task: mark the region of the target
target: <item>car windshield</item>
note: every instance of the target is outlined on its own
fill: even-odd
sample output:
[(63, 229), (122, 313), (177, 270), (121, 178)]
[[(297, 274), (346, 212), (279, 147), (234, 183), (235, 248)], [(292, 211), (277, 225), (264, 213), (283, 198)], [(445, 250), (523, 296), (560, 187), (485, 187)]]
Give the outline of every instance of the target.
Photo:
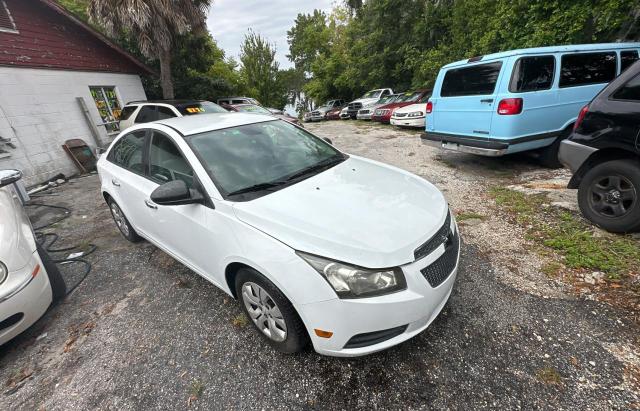
[(264, 122), (211, 131), (187, 137), (187, 140), (222, 193), (233, 200), (248, 200), (295, 182), (318, 173), (344, 160), (346, 156), (321, 139), (285, 121), (274, 120)]
[(419, 98), (421, 94), (421, 92), (414, 92), (412, 93), (406, 93), (400, 96), (397, 101), (400, 102), (416, 102)]
[(378, 100), (378, 104), (388, 104), (393, 102), (396, 101), (396, 100), (398, 96), (396, 95), (392, 95), (388, 96), (385, 96)]
[(370, 98), (376, 98), (380, 96), (382, 92), (382, 90), (372, 90), (374, 91), (370, 91), (364, 94), (361, 98), (365, 99)]
[(199, 114), (221, 113), (225, 113), (228, 111), (217, 104), (211, 102), (205, 101), (197, 102), (182, 104), (174, 105), (183, 116)]
[(239, 105), (235, 107), (238, 111), (242, 112), (260, 114), (264, 114), (271, 115), (272, 113), (268, 110), (260, 106), (256, 105)]

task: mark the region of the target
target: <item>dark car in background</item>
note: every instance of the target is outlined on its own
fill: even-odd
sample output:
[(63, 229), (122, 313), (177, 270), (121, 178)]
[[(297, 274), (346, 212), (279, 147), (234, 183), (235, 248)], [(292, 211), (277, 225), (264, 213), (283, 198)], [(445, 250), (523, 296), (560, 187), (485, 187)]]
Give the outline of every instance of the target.
[(401, 95), (393, 102), (389, 104), (376, 108), (371, 117), (372, 122), (373, 121), (389, 124), (393, 113), (395, 109), (409, 105), (414, 104), (419, 101), (424, 97), (431, 94), (431, 90), (425, 90), (419, 90), (412, 92), (408, 92)]
[(289, 122), (298, 126), (303, 127), (298, 118), (285, 114), (274, 114), (269, 110), (261, 106), (254, 104), (234, 104), (232, 105), (224, 105), (223, 107), (231, 111), (242, 112), (247, 113), (269, 115), (276, 117)]
[(580, 111), (571, 136), (560, 144), (559, 160), (574, 173), (569, 183), (569, 188), (578, 189), (578, 203), (583, 215), (595, 224), (609, 231), (622, 233), (640, 231), (640, 63), (635, 63), (610, 83), (587, 105)]

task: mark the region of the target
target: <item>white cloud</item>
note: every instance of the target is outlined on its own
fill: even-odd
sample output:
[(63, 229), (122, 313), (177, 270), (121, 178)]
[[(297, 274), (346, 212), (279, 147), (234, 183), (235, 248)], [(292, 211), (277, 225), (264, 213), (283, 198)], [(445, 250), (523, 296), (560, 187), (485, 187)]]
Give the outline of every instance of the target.
[(277, 52), (276, 56), (281, 68), (287, 68), (293, 66), (286, 57), (288, 53), (288, 45), (285, 33), (293, 26), (295, 19), (299, 13), (312, 13), (314, 9), (331, 10), (332, 0), (271, 0), (267, 1), (253, 0), (214, 0), (208, 16), (207, 23), (209, 30), (218, 44), (225, 52), (227, 56), (238, 58), (240, 47), (246, 33), (250, 29), (268, 39), (271, 43), (275, 43)]

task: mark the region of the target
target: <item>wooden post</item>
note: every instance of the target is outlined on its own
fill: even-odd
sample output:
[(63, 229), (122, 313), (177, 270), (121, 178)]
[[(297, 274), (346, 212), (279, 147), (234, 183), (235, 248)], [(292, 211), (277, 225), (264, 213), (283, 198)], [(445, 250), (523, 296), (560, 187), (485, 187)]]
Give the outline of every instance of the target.
[(95, 142), (97, 147), (102, 147), (102, 144), (99, 131), (92, 118), (90, 114), (85, 101), (83, 97), (75, 97), (84, 115), (86, 121), (91, 131), (92, 136)]

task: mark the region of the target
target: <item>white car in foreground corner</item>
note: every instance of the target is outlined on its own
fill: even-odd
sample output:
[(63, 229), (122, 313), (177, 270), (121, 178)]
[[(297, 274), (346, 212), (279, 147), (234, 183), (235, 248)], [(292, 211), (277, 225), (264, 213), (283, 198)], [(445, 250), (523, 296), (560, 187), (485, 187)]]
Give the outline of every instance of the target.
[(144, 237), (238, 300), (255, 326), (273, 347), (284, 352), (298, 352), (310, 341), (317, 352), (327, 355), (356, 356), (383, 350), (417, 335), (433, 321), (449, 298), (456, 276), (460, 242), (456, 223), (441, 192), (424, 179), (396, 168), (364, 158), (343, 154), (325, 141), (285, 121), (255, 114), (231, 113), (171, 119), (135, 126), (120, 134), (98, 162), (102, 193), (123, 236), (134, 242)]
[(30, 222), (12, 184), (21, 178), (21, 172), (14, 170), (0, 170), (0, 345), (4, 344), (28, 328), (44, 314), (53, 301), (63, 297), (65, 293), (64, 281), (56, 267), (43, 250), (37, 246)]

